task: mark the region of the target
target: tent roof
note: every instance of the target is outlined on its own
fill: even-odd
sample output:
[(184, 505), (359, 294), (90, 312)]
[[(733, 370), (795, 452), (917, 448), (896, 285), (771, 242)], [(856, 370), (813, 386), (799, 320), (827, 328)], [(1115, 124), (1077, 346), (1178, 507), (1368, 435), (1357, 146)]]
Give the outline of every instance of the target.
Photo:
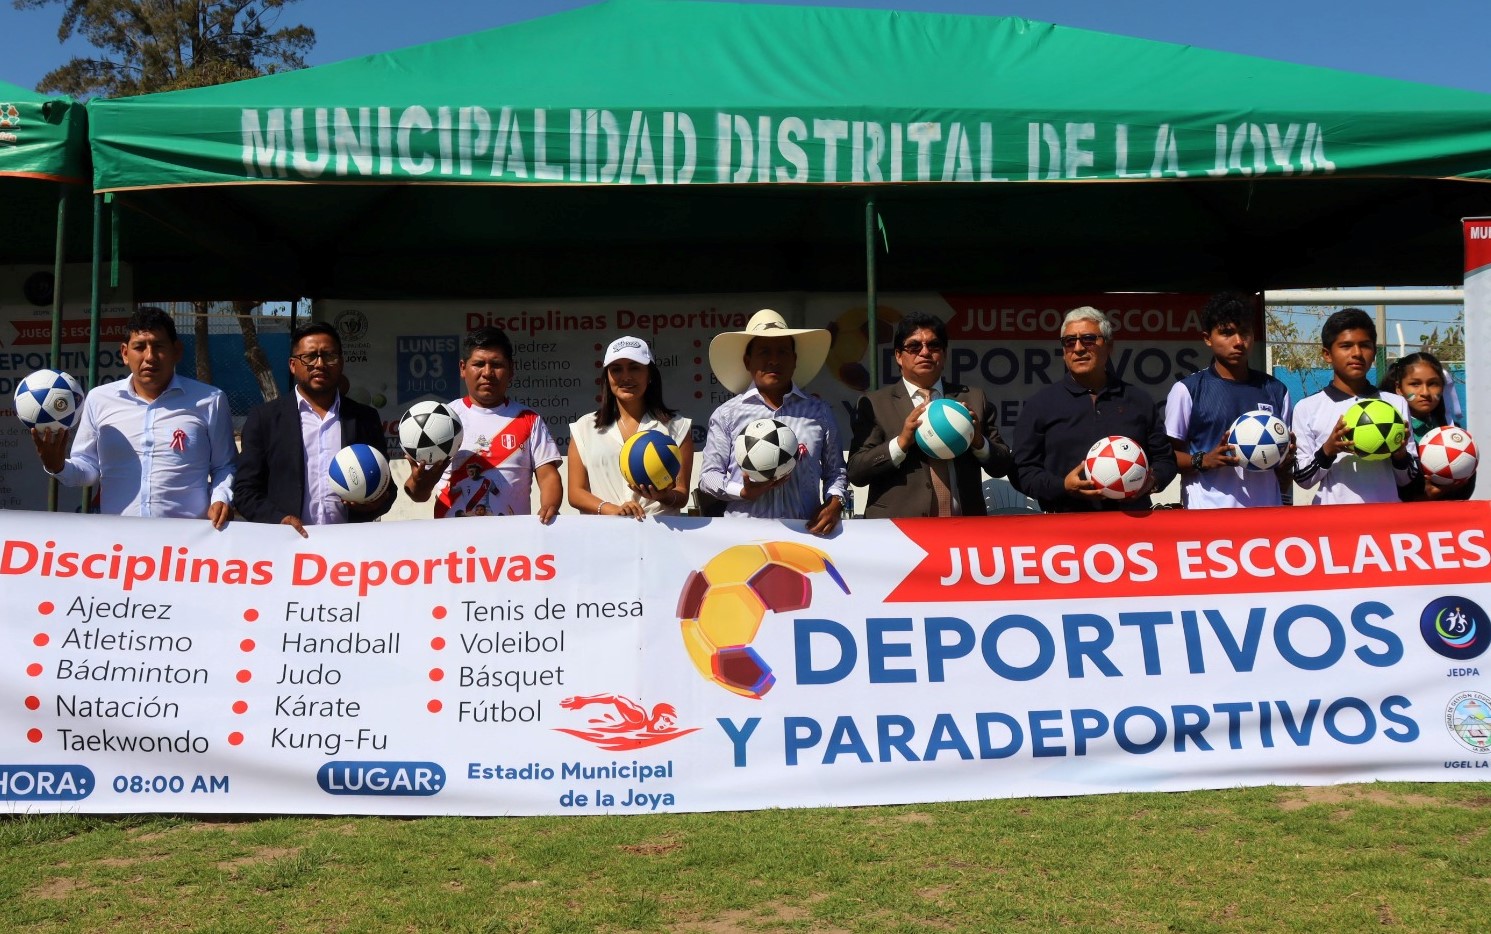
[[(86, 207), (88, 170), (84, 106), (69, 99), (48, 95), (0, 81), (0, 196), (4, 205), (0, 227), (0, 262), (52, 265), (55, 255), (58, 202), (64, 195), (74, 215)], [(75, 259), (86, 256), (89, 241), (84, 217), (69, 221), (65, 253)], [(68, 187), (59, 190), (58, 182)]]
[(390, 53), (227, 85), (89, 103), (96, 189), (121, 192), (127, 208), (120, 247), (147, 295), (153, 277), (178, 289), (358, 297), (395, 294), (488, 296), (750, 289), (855, 289), (863, 283), (865, 198), (873, 195), (888, 232), (882, 288), (1163, 289), (1452, 281), (1458, 274), (1458, 217), (1491, 211), (1491, 96), (1006, 18), (653, 0), (615, 0), (575, 11)]

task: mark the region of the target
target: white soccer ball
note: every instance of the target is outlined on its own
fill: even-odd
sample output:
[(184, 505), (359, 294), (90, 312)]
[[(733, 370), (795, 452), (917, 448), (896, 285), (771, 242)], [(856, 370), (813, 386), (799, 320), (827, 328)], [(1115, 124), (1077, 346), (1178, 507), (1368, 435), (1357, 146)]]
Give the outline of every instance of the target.
[(1102, 496), (1112, 499), (1128, 499), (1138, 496), (1147, 484), (1150, 473), (1147, 456), (1143, 448), (1135, 440), (1122, 436), (1109, 436), (1093, 444), (1085, 457), (1084, 466), (1088, 478), (1098, 483)]
[(967, 408), (957, 401), (948, 399), (936, 399), (929, 404), (915, 432), (915, 440), (918, 447), (929, 457), (941, 460), (951, 460), (970, 450), (975, 429), (972, 415)]
[(1465, 429), (1454, 426), (1444, 426), (1430, 430), (1418, 446), (1420, 464), (1426, 480), (1438, 486), (1446, 486), (1474, 475), (1478, 465), (1478, 451), (1472, 438)]
[(380, 451), (366, 444), (354, 444), (345, 447), (336, 454), (329, 468), (329, 476), (334, 491), (343, 499), (349, 502), (361, 504), (380, 499), (390, 483), (390, 469), (385, 457)]
[(795, 468), (799, 452), (798, 442), (792, 429), (781, 421), (767, 418), (756, 420), (746, 425), (734, 443), (736, 459), (744, 475), (755, 482), (764, 483), (789, 475)]
[(69, 429), (73, 426), (84, 399), (83, 387), (69, 373), (43, 368), (28, 375), (17, 384), (14, 396), (14, 407), (17, 415), (28, 428), (39, 428), (46, 432)]
[(1289, 442), (1289, 431), (1282, 421), (1269, 412), (1257, 410), (1247, 412), (1237, 418), (1229, 429), (1228, 442), (1236, 451), (1245, 469), (1253, 471), (1272, 470), (1280, 464), (1288, 450)]
[(398, 426), (399, 447), (410, 457), (421, 464), (436, 464), (449, 459), (460, 446), (464, 434), (460, 418), (445, 404), (431, 399), (413, 404), (401, 417)]

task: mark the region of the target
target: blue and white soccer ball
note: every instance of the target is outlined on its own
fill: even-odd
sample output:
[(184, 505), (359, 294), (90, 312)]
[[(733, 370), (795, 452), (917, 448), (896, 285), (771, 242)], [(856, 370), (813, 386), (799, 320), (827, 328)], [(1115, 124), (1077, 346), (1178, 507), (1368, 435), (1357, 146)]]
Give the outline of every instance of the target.
[(70, 374), (49, 369), (42, 369), (29, 374), (18, 383), (14, 396), (14, 405), (17, 416), (29, 428), (38, 428), (46, 432), (69, 429), (73, 426), (84, 399), (82, 387)]
[(788, 475), (795, 469), (799, 452), (799, 444), (792, 429), (782, 421), (766, 418), (750, 422), (734, 440), (734, 449), (737, 462), (746, 477), (757, 483), (766, 483)]
[(437, 464), (449, 459), (460, 446), (463, 435), (463, 426), (458, 416), (446, 405), (438, 401), (424, 400), (413, 404), (400, 418), (398, 432), (400, 448), (412, 459), (422, 464)]
[(938, 460), (951, 460), (961, 455), (971, 448), (975, 427), (973, 417), (967, 408), (957, 401), (946, 399), (936, 399), (929, 404), (915, 433), (916, 444), (925, 455)]
[(354, 444), (341, 449), (334, 458), (329, 469), (329, 476), (334, 492), (346, 501), (359, 504), (375, 501), (383, 495), (390, 482), (390, 469), (385, 457), (380, 451), (366, 444)]
[(1286, 455), (1290, 441), (1288, 429), (1282, 421), (1269, 412), (1257, 410), (1244, 413), (1235, 420), (1228, 433), (1228, 443), (1233, 446), (1245, 469), (1253, 471), (1263, 471), (1275, 469)]

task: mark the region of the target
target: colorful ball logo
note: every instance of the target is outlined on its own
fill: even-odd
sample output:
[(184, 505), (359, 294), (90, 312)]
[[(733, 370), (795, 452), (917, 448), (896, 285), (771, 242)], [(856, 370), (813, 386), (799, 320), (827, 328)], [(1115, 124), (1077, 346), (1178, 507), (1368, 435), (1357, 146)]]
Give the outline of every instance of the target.
[(793, 542), (770, 542), (734, 546), (721, 552), (699, 569), (690, 573), (679, 596), (678, 610), (684, 643), (693, 664), (704, 678), (737, 695), (759, 700), (776, 682), (771, 668), (752, 646), (767, 611), (782, 613), (806, 609), (812, 601), (812, 583), (807, 575), (823, 571), (847, 595), (849, 589), (827, 554), (813, 547)]
[(1491, 629), (1486, 612), (1477, 604), (1464, 597), (1451, 595), (1432, 600), (1423, 610), (1420, 623), (1421, 635), (1430, 649), (1445, 657), (1461, 661), (1476, 658), (1485, 652)]

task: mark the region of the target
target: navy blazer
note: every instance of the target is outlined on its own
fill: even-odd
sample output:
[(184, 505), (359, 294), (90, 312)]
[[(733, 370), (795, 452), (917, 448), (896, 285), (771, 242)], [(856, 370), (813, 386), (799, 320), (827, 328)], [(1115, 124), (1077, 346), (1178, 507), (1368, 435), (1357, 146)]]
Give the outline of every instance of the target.
[[(242, 431), (233, 488), (234, 506), (241, 515), (253, 522), (278, 523), (292, 514), (304, 521), (301, 511), (305, 495), (306, 458), (301, 430), (297, 393), (293, 389), (274, 400), (260, 404), (251, 410)], [(366, 444), (388, 456), (386, 436), (377, 410), (343, 396), (339, 400), (343, 446), (359, 443)], [(371, 521), (387, 513), (398, 495), (385, 496), (377, 510), (369, 512), (348, 511), (348, 522)], [(398, 486), (390, 480), (391, 491)]]

